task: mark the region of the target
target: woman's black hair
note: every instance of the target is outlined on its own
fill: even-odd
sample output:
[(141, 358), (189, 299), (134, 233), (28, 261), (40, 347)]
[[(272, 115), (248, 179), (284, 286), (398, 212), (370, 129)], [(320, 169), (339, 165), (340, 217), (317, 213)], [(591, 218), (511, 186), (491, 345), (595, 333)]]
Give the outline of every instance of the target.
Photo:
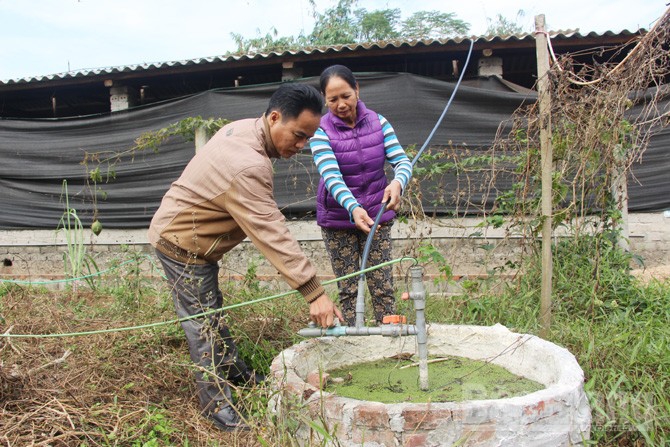
[(273, 94), (270, 99), (268, 107), (265, 114), (269, 115), (272, 111), (276, 110), (280, 112), (282, 116), (282, 120), (287, 119), (295, 119), (305, 110), (311, 111), (317, 115), (321, 115), (324, 104), (322, 97), (316, 89), (309, 85), (297, 83), (287, 83), (281, 85)]
[(338, 77), (342, 79), (349, 84), (354, 91), (358, 85), (357, 81), (351, 70), (347, 67), (343, 65), (333, 65), (328, 67), (321, 73), (320, 80), (320, 89), (322, 94), (325, 94), (325, 90), (330, 79), (334, 77)]

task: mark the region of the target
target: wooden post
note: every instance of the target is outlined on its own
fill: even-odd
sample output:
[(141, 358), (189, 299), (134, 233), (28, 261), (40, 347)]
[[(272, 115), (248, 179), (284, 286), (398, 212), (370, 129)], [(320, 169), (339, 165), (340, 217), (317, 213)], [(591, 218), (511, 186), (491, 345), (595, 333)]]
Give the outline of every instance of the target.
[(195, 129), (194, 140), (196, 153), (201, 148), (207, 143), (210, 137), (209, 136), (206, 128), (201, 126)]
[(541, 326), (540, 336), (544, 337), (548, 336), (551, 323), (552, 289), (553, 266), (552, 253), (552, 187), (553, 153), (551, 138), (551, 99), (548, 75), (549, 71), (549, 56), (547, 36), (545, 29), (545, 16), (542, 14), (535, 17), (535, 31), (538, 81), (537, 86), (538, 92), (540, 129), (541, 169), (541, 181), (542, 185), (541, 198), (542, 226), (542, 267), (540, 313), (539, 317)]
[(625, 160), (625, 155), (615, 155), (614, 170), (611, 185), (611, 193), (616, 203), (617, 208), (621, 214), (620, 219), (617, 225), (619, 232), (617, 239), (617, 243), (618, 247), (627, 252), (630, 250), (629, 243), (629, 222), (628, 209), (627, 172), (624, 164)]

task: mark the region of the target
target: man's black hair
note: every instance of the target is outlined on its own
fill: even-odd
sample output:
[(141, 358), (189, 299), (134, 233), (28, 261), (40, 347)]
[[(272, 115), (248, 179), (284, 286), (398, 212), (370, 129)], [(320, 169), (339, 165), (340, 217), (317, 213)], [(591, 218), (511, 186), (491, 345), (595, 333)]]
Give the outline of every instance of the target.
[(272, 111), (276, 110), (280, 112), (283, 119), (295, 119), (305, 110), (311, 111), (317, 115), (321, 115), (324, 104), (323, 99), (316, 88), (309, 85), (297, 83), (287, 83), (281, 85), (273, 94), (270, 99), (266, 114), (269, 115)]
[(351, 88), (355, 90), (358, 85), (357, 81), (351, 70), (347, 67), (343, 65), (333, 65), (328, 67), (321, 73), (320, 80), (320, 87), (321, 91), (325, 96), (325, 91), (328, 83), (330, 79), (334, 77), (338, 77), (344, 80)]

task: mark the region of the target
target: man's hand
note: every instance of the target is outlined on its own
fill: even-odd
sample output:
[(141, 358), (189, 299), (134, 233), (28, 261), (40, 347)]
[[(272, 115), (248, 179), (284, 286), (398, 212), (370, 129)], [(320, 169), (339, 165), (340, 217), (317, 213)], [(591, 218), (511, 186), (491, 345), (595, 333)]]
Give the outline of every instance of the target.
[(397, 211), (400, 204), (400, 200), (402, 193), (402, 187), (399, 181), (394, 180), (385, 188), (382, 203), (387, 203), (387, 209)]
[(374, 220), (370, 217), (365, 209), (359, 206), (354, 209), (352, 213), (353, 220), (357, 228), (367, 234), (371, 231), (371, 228), (374, 224)]
[(338, 317), (340, 321), (344, 321), (342, 314), (327, 295), (323, 294), (310, 304), (310, 319), (323, 328), (327, 328), (332, 326), (334, 321), (334, 316)]

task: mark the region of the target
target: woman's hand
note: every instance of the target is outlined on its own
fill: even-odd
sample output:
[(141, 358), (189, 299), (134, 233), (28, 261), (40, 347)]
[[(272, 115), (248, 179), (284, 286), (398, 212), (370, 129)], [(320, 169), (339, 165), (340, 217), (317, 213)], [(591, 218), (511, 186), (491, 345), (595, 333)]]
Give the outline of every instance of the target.
[(374, 220), (370, 217), (365, 209), (359, 206), (354, 209), (352, 213), (353, 220), (357, 228), (367, 234), (371, 231), (371, 226), (375, 225), (374, 224)]
[(402, 188), (400, 182), (396, 180), (394, 180), (385, 188), (382, 203), (387, 203), (386, 208), (395, 211), (397, 211), (399, 207), (402, 192)]

